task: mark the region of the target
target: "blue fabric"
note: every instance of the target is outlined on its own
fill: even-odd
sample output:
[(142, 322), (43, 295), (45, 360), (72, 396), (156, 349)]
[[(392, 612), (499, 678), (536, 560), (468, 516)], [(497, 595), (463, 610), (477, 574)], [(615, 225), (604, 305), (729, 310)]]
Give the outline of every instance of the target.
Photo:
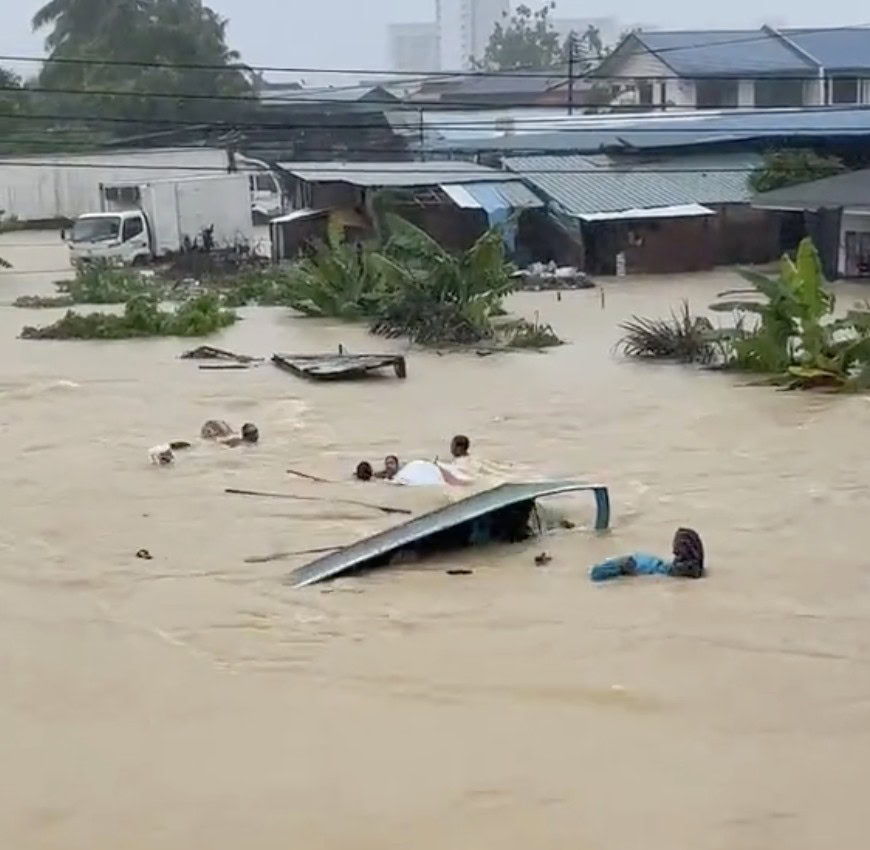
[(656, 556), (645, 553), (635, 553), (629, 556), (622, 556), (609, 559), (593, 566), (590, 572), (591, 581), (603, 581), (619, 577), (625, 574), (624, 567), (630, 557), (634, 562), (634, 571), (629, 574), (644, 575), (668, 575), (671, 563)]

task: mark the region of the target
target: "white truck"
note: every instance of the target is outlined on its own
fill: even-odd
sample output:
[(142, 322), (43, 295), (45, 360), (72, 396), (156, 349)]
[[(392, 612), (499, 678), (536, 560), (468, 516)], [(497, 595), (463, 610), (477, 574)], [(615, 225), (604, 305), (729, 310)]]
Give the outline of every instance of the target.
[(253, 243), (254, 234), (248, 175), (232, 174), (174, 178), (135, 183), (120, 183), (101, 186), (101, 212), (81, 215), (75, 220), (69, 239), (72, 263), (78, 264), (99, 259), (127, 265), (142, 264), (195, 246), (219, 249)]

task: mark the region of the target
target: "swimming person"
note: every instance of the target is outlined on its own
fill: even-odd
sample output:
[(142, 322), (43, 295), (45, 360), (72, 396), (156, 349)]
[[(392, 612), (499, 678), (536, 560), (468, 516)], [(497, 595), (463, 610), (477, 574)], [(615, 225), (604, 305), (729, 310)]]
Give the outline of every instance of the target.
[(468, 437), (464, 435), (455, 435), (451, 441), (450, 450), (452, 457), (457, 459), (469, 456), (470, 445), (470, 441)]
[(375, 478), (387, 480), (393, 480), (400, 470), (400, 465), (399, 458), (395, 455), (389, 455), (385, 457), (384, 464), (384, 469), (374, 475)]
[(656, 556), (645, 553), (638, 553), (609, 559), (592, 567), (590, 577), (592, 581), (603, 581), (622, 576), (645, 575), (662, 575), (696, 579), (705, 576), (704, 559), (704, 548), (700, 536), (693, 529), (679, 528), (675, 534), (672, 547), (674, 557), (672, 561), (666, 561)]
[(242, 428), (241, 437), (231, 437), (221, 440), (221, 444), (228, 447), (236, 447), (245, 444), (255, 444), (259, 442), (259, 431), (256, 425), (252, 423), (245, 423)]
[(233, 429), (226, 421), (220, 420), (208, 420), (203, 424), (200, 434), (203, 439), (207, 439), (214, 440), (232, 437), (234, 433)]
[(371, 465), (368, 461), (363, 461), (358, 464), (354, 473), (354, 477), (359, 480), (365, 482), (371, 481), (373, 474), (373, 470)]

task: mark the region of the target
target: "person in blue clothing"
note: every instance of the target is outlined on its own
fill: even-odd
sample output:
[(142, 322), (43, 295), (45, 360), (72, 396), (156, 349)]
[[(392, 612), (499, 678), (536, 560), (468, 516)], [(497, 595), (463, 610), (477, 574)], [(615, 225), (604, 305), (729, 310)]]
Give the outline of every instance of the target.
[(703, 577), (705, 573), (704, 560), (704, 548), (700, 536), (693, 529), (679, 528), (675, 534), (673, 542), (673, 559), (669, 561), (646, 553), (636, 553), (610, 559), (592, 567), (590, 577), (592, 581), (602, 581), (622, 576), (645, 575), (662, 575), (695, 579)]

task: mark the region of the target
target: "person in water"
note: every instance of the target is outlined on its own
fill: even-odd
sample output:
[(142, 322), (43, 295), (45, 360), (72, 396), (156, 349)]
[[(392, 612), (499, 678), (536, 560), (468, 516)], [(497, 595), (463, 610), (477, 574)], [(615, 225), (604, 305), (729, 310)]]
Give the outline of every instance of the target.
[(470, 445), (470, 441), (468, 437), (464, 435), (455, 435), (451, 441), (450, 450), (452, 457), (456, 459), (467, 457), (469, 456)]
[(210, 440), (225, 439), (234, 436), (234, 431), (230, 425), (225, 421), (221, 420), (208, 420), (203, 425), (200, 433), (202, 438)]
[(393, 480), (400, 470), (400, 465), (399, 458), (395, 455), (389, 455), (385, 457), (384, 464), (384, 469), (375, 474), (374, 477), (378, 479), (389, 480)]
[(373, 477), (373, 470), (371, 465), (368, 461), (363, 461), (358, 464), (354, 473), (354, 477), (359, 480), (365, 482), (371, 481)]
[(235, 447), (246, 444), (251, 445), (255, 444), (259, 442), (259, 431), (256, 425), (252, 423), (245, 423), (242, 428), (241, 437), (234, 436), (227, 439), (221, 440), (222, 445), (229, 447)]
[(656, 556), (643, 553), (639, 553), (610, 559), (592, 567), (590, 577), (592, 581), (602, 581), (623, 576), (646, 575), (662, 575), (696, 579), (705, 576), (704, 549), (700, 536), (693, 529), (679, 528), (675, 534), (673, 541), (673, 560), (666, 561)]

